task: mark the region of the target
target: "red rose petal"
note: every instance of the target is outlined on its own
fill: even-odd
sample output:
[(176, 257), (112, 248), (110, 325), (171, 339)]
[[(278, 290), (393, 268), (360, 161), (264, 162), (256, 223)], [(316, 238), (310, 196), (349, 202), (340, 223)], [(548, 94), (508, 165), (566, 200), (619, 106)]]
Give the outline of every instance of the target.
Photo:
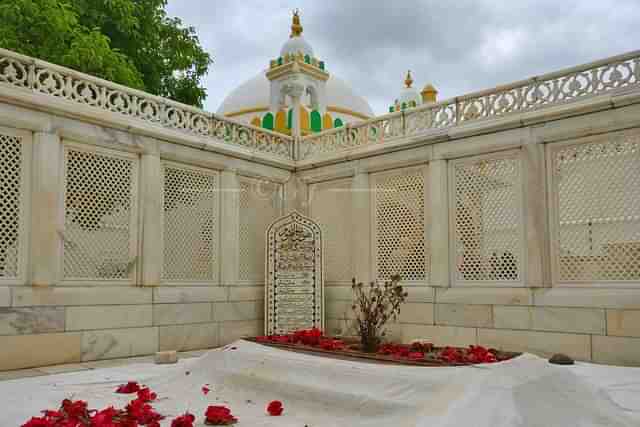
[(284, 409), (281, 401), (271, 401), (268, 405), (266, 409), (270, 416), (278, 416), (282, 415)]

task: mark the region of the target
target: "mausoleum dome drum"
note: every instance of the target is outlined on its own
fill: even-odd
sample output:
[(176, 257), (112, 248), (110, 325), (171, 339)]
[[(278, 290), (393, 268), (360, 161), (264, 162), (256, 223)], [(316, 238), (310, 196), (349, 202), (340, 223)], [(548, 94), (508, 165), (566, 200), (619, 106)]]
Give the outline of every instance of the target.
[[(267, 109), (270, 104), (270, 83), (265, 74), (265, 70), (243, 83), (235, 89), (226, 97), (217, 111), (218, 115), (231, 115), (235, 116), (240, 112), (254, 113), (262, 109)], [(329, 78), (326, 85), (326, 104), (333, 112), (337, 110), (354, 113), (353, 119), (362, 121), (365, 117), (373, 117), (374, 113), (366, 99), (356, 94), (352, 88), (343, 80), (332, 74)], [(348, 116), (353, 114), (344, 113)]]

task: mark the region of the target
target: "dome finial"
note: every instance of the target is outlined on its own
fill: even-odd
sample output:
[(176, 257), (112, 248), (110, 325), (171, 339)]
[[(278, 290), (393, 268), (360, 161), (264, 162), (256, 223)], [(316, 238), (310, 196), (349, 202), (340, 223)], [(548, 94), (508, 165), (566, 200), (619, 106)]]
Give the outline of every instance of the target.
[(404, 82), (407, 88), (411, 88), (413, 83), (413, 81), (410, 70), (408, 70), (407, 73), (406, 77)]
[(300, 19), (299, 10), (297, 9), (293, 11), (292, 22), (290, 38), (297, 37), (301, 35), (303, 31), (303, 27), (302, 27)]

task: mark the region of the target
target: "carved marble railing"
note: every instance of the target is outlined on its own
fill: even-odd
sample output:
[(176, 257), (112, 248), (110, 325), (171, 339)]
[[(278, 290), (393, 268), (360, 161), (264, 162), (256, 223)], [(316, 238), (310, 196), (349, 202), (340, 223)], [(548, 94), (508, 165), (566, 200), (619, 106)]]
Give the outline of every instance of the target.
[(476, 121), (499, 118), (514, 113), (521, 113), (580, 100), (599, 95), (615, 90), (632, 86), (640, 86), (640, 51), (635, 51), (626, 54), (483, 91), (375, 118), (355, 125), (307, 136), (299, 141), (298, 160), (304, 160), (319, 156), (392, 140), (397, 138), (422, 135), (431, 130), (453, 127)]
[(71, 101), (82, 105), (120, 114), (167, 128), (214, 139), (232, 145), (286, 159), (293, 159), (293, 138), (252, 126), (242, 124), (211, 114), (199, 109), (140, 91), (132, 89), (62, 67), (15, 53), (4, 49), (0, 49), (0, 85), (4, 84)]

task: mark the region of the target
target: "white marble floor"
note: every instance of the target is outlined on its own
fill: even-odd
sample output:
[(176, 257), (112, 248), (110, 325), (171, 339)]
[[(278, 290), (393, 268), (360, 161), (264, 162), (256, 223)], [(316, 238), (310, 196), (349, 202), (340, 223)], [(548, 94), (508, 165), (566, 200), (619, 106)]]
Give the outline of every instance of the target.
[[(103, 368), (116, 367), (124, 366), (137, 363), (153, 363), (154, 358), (152, 354), (151, 356), (147, 356), (128, 358), (104, 360), (60, 365), (26, 369), (7, 371), (0, 371), (0, 381), (42, 376), (74, 372), (91, 370)], [(200, 356), (210, 350), (198, 350), (196, 351), (182, 352), (178, 353), (179, 359), (186, 359)]]

